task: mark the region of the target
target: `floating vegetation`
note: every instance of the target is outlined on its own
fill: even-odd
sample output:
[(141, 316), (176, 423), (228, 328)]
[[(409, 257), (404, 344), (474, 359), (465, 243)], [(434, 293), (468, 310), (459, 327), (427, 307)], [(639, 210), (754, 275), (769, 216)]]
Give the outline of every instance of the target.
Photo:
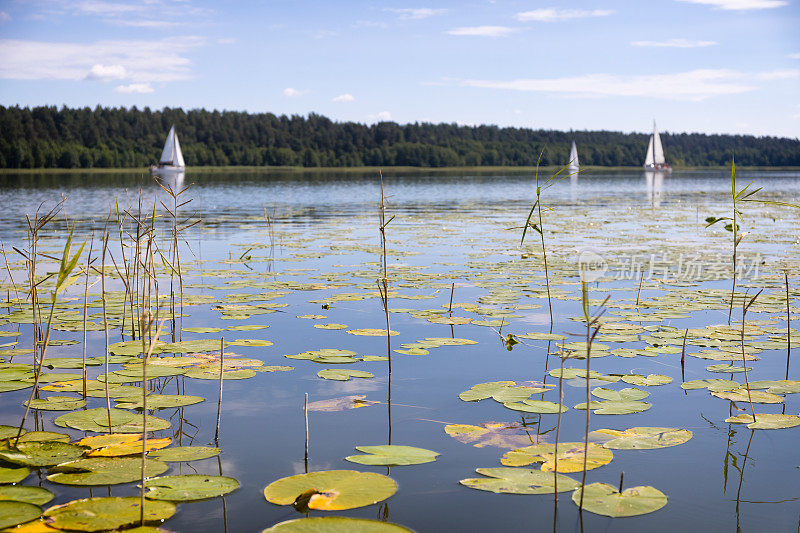
[(396, 445), (382, 445), (378, 446), (356, 446), (356, 450), (363, 453), (360, 455), (353, 455), (345, 457), (346, 461), (367, 465), (392, 466), (422, 464), (435, 461), (439, 453), (426, 449), (408, 446)]
[(267, 501), (279, 505), (293, 505), (299, 510), (307, 509), (324, 510), (343, 510), (361, 507), (385, 500), (396, 492), (398, 484), (390, 477), (374, 473), (366, 473), (349, 470), (330, 470), (297, 475), (283, 478), (272, 483), (263, 490)]
[(538, 470), (504, 467), (495, 467), (493, 468), (477, 468), (476, 472), (486, 477), (481, 478), (469, 478), (460, 480), (461, 484), (471, 488), (497, 493), (518, 494), (549, 494), (556, 491), (556, 482), (558, 486), (558, 491), (574, 490), (580, 486), (578, 482), (565, 475), (548, 473)]
[(572, 499), (578, 506), (581, 501), (585, 510), (597, 514), (613, 517), (628, 517), (651, 513), (660, 509), (667, 504), (667, 497), (660, 490), (647, 486), (641, 486), (629, 488), (622, 491), (606, 483), (592, 483), (576, 490), (572, 495)]

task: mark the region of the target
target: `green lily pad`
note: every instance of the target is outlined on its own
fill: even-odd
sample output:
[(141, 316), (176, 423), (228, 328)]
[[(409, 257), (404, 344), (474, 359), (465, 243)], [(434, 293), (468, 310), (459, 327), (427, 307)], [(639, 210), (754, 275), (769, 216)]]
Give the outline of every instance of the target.
[(262, 339), (238, 339), (236, 340), (228, 341), (228, 344), (233, 346), (250, 347), (265, 347), (272, 346), (274, 343), (270, 341)]
[(328, 324), (314, 324), (314, 326), (313, 327), (318, 329), (337, 330), (346, 329), (348, 326), (344, 324), (332, 323)]
[(263, 531), (262, 533), (412, 533), (412, 530), (399, 525), (378, 520), (344, 517), (310, 517), (301, 519), (294, 519), (279, 523)]
[(672, 378), (664, 375), (651, 374), (647, 376), (644, 376), (636, 374), (630, 374), (621, 376), (622, 381), (635, 386), (655, 386), (668, 384), (672, 382)]
[(447, 424), (444, 429), (446, 433), (460, 442), (470, 444), (478, 448), (487, 446), (491, 446), (510, 449), (514, 449), (539, 442), (537, 436), (528, 432), (518, 423), (494, 422), (487, 422), (480, 425), (456, 424)]
[(348, 461), (366, 465), (375, 465), (388, 466), (421, 464), (435, 461), (439, 453), (429, 450), (415, 447), (398, 445), (382, 445), (378, 446), (357, 446), (355, 449), (367, 455), (356, 455), (345, 457)]
[(542, 414), (557, 414), (559, 411), (564, 412), (568, 409), (566, 406), (557, 404), (549, 401), (527, 399), (520, 402), (507, 402), (502, 404), (507, 408), (517, 411)]
[[(48, 523), (54, 527), (65, 530), (91, 532), (115, 529), (140, 523), (142, 510), (139, 497), (101, 497), (76, 500), (49, 508), (44, 513)], [(144, 506), (144, 515), (145, 521), (160, 521), (168, 519), (174, 514), (176, 509), (174, 503), (146, 500)]]
[[(535, 463), (542, 463), (541, 470), (546, 471), (554, 471), (555, 465), (556, 453), (558, 457), (558, 472), (565, 473), (583, 471), (584, 455), (584, 443), (580, 442), (558, 443), (557, 447), (553, 444), (540, 444), (529, 446), (506, 452), (501, 459), (502, 464), (508, 466), (523, 466)], [(586, 469), (591, 470), (609, 463), (613, 458), (613, 452), (597, 444), (588, 443), (586, 459)]]
[(185, 462), (210, 458), (220, 454), (220, 449), (215, 447), (195, 446), (185, 446), (183, 447), (172, 447), (150, 452), (147, 456), (166, 462)]
[(18, 483), (25, 479), (31, 472), (30, 468), (24, 466), (16, 465), (9, 463), (0, 464), (0, 483), (6, 484), (7, 483)]
[(651, 394), (638, 388), (624, 388), (619, 391), (600, 387), (591, 391), (593, 395), (602, 399), (612, 401), (635, 401), (643, 399)]
[(680, 445), (691, 439), (693, 435), (691, 431), (685, 429), (652, 427), (634, 427), (624, 430), (600, 429), (589, 433), (590, 441), (602, 443), (603, 447), (614, 449), (655, 449)]
[(6, 528), (34, 520), (42, 515), (41, 508), (37, 505), (19, 501), (10, 501), (0, 500), (0, 528)]
[(737, 366), (730, 364), (714, 364), (706, 367), (706, 370), (711, 372), (718, 373), (737, 373), (747, 371), (751, 371), (752, 367)]
[(224, 328), (212, 327), (186, 327), (182, 330), (186, 332), (201, 333), (214, 333), (219, 332), (224, 330)]
[(749, 429), (781, 429), (794, 427), (800, 425), (800, 416), (796, 415), (772, 414), (757, 414), (754, 422), (752, 414), (742, 414), (727, 418), (725, 421), (729, 423), (746, 423)]
[(29, 405), (33, 409), (60, 411), (58, 410), (71, 411), (86, 406), (86, 401), (79, 398), (64, 396), (50, 396), (42, 399), (34, 399), (24, 402), (24, 405)]
[[(5, 425), (0, 425), (0, 440), (12, 437), (16, 437), (20, 429), (17, 427)], [(26, 430), (22, 429), (21, 433), (24, 434), (26, 433)]]
[(740, 383), (731, 380), (719, 379), (713, 378), (715, 379), (704, 379), (687, 381), (681, 384), (681, 388), (687, 390), (693, 390), (707, 388), (710, 392), (727, 391), (738, 389), (742, 387)]
[(31, 442), (52, 441), (69, 442), (71, 439), (69, 435), (62, 433), (43, 431), (32, 431), (25, 433), (24, 431), (18, 442)]
[[(180, 407), (204, 402), (204, 398), (197, 396), (181, 395), (159, 394), (152, 394), (147, 396), (147, 409), (160, 409)], [(131, 399), (123, 400), (117, 400), (116, 408), (123, 409), (142, 409), (143, 405), (142, 398), (135, 400)]]
[(462, 479), (459, 483), (474, 489), (497, 493), (518, 494), (551, 494), (555, 492), (555, 478), (557, 477), (558, 492), (573, 490), (579, 487), (580, 483), (565, 475), (546, 472), (539, 470), (505, 467), (495, 467), (493, 468), (477, 468), (475, 472), (487, 477)]
[[(125, 483), (141, 479), (141, 457), (98, 457), (79, 460), (60, 464), (50, 469), (47, 479), (55, 483), (71, 485), (89, 486)], [(145, 468), (145, 477), (157, 476), (167, 470), (168, 466), (160, 461), (151, 459), (146, 461)]]
[[(69, 427), (83, 431), (106, 432), (110, 430), (116, 433), (141, 433), (143, 428), (143, 414), (135, 413), (118, 409), (111, 408), (111, 427), (108, 426), (107, 408), (96, 408), (83, 411), (77, 411), (62, 415), (54, 420), (55, 424), (61, 427)], [(170, 428), (171, 424), (166, 420), (150, 415), (147, 418), (147, 427), (149, 431), (157, 431)]]
[(748, 389), (743, 387), (743, 388), (726, 391), (710, 391), (710, 395), (717, 397), (733, 401), (769, 404), (782, 403), (783, 399), (782, 397), (771, 393), (758, 390), (750, 390), (748, 393)]
[(613, 517), (628, 517), (651, 513), (667, 505), (667, 497), (661, 491), (649, 486), (639, 486), (626, 489), (620, 493), (618, 489), (607, 483), (593, 483), (581, 488), (576, 489), (572, 496), (573, 503), (579, 505), (581, 498), (581, 493), (583, 489), (583, 509), (596, 514)]
[(198, 474), (191, 474), (187, 475), (180, 475), (156, 477), (145, 481), (145, 486), (148, 490), (145, 495), (149, 499), (173, 501), (193, 501), (207, 499), (225, 495), (239, 488), (239, 482), (234, 478), (222, 476), (210, 476)]
[(774, 394), (785, 394), (800, 393), (800, 381), (790, 380), (759, 380), (749, 382), (749, 387), (751, 390), (756, 389), (766, 389), (766, 392)]
[(47, 441), (37, 442), (19, 442), (16, 447), (4, 450), (0, 450), (0, 458), (8, 462), (20, 465), (32, 467), (37, 467), (51, 466), (69, 461), (72, 461), (82, 456), (85, 450), (83, 447), (68, 443), (56, 441)]
[(373, 374), (369, 372), (359, 370), (339, 369), (325, 369), (317, 372), (318, 376), (324, 379), (340, 381), (346, 381), (353, 377), (358, 378), (374, 378)]
[[(652, 405), (650, 403), (638, 401), (625, 400), (623, 401), (593, 401), (589, 402), (589, 409), (593, 410), (594, 414), (601, 415), (612, 415), (631, 414), (645, 411), (650, 409)], [(575, 409), (585, 410), (587, 403), (582, 403), (574, 406)]]
[[(210, 368), (198, 368), (186, 371), (185, 376), (197, 379), (216, 380), (220, 380), (220, 375), (219, 368), (214, 369)], [(223, 380), (229, 380), (248, 379), (254, 377), (256, 374), (254, 370), (245, 368), (244, 369), (230, 370), (223, 370), (222, 375)]]
[(0, 486), (0, 500), (9, 500), (23, 502), (41, 506), (49, 502), (55, 497), (53, 493), (45, 488), (29, 486)]
[(394, 480), (381, 474), (348, 470), (329, 470), (291, 476), (274, 481), (263, 490), (267, 501), (279, 505), (295, 504), (298, 509), (335, 510), (351, 509), (373, 504), (388, 498), (396, 492), (398, 486)]

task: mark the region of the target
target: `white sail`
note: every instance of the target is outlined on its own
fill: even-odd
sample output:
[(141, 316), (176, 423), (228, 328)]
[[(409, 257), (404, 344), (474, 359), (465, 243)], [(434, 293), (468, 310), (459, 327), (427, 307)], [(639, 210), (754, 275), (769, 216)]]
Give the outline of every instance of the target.
[(653, 136), (650, 136), (646, 156), (644, 163), (645, 167), (650, 166), (654, 166), (655, 162), (654, 161), (654, 140)]
[(159, 165), (164, 166), (184, 167), (185, 163), (175, 129), (174, 124), (170, 129), (159, 161)]
[(575, 142), (573, 140), (569, 157), (569, 168), (575, 170), (579, 169), (579, 162), (577, 150)]
[[(174, 165), (181, 168), (185, 167), (185, 164), (177, 134), (173, 134), (174, 142), (174, 152), (175, 156)], [(173, 130), (174, 132), (174, 125)]]
[(666, 162), (664, 154), (660, 136), (654, 121), (653, 145), (653, 149), (654, 163), (657, 165), (662, 165)]

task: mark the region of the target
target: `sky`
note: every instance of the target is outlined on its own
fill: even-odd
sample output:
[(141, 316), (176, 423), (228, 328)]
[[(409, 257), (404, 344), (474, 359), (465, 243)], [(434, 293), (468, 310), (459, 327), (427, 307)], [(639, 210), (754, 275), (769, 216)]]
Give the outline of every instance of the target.
[(289, 0), (239, 1), (155, 0), (0, 0), (0, 105), (181, 107), (304, 115), (313, 112), (341, 121), (372, 123), (380, 121), (480, 124), (561, 130), (649, 131), (655, 119), (660, 131), (769, 135), (795, 138), (800, 136), (800, 0), (472, 0), (321, 1)]

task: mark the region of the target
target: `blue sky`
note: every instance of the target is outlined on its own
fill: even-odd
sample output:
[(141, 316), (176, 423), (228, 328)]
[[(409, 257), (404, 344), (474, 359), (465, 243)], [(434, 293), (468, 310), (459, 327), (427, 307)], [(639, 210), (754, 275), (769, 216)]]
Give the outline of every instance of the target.
[(0, 105), (134, 106), (201, 108), (296, 114), (319, 113), (340, 121), (450, 122), (553, 129), (647, 131), (655, 118), (661, 131), (800, 136), (800, 0), (608, 0), (584, 1), (484, 0), (462, 1), (398, 0), (393, 2), (273, 0), (246, 2), (205, 2), (189, 0), (106, 1), (102, 0), (0, 0)]

